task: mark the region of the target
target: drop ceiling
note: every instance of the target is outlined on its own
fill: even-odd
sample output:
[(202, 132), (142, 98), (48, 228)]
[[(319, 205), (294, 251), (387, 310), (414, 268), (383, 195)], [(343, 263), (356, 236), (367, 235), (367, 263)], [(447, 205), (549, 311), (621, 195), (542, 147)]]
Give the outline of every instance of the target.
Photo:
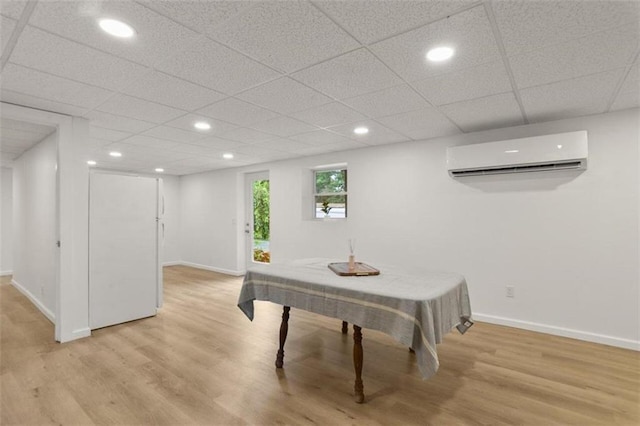
[[(638, 58), (640, 34), (640, 2), (634, 1), (206, 1), (0, 1), (2, 65), (0, 101), (83, 117), (91, 121), (91, 138), (86, 141), (87, 157), (105, 168), (135, 172), (151, 172), (159, 166), (168, 174), (180, 175), (376, 145), (427, 139), (476, 131), (613, 111), (640, 106)], [(110, 37), (98, 28), (97, 18), (118, 18), (135, 28), (136, 36), (126, 40)], [(456, 48), (454, 58), (440, 64), (425, 60), (426, 51), (441, 44)], [(2, 124), (3, 164), (11, 161), (3, 146), (23, 146), (5, 135), (5, 120)], [(197, 131), (192, 125), (200, 119), (213, 125), (209, 131)], [(356, 136), (352, 130), (359, 125), (369, 127), (369, 134)], [(123, 152), (121, 159), (110, 158), (109, 151)], [(233, 161), (221, 158), (228, 151), (234, 154)]]

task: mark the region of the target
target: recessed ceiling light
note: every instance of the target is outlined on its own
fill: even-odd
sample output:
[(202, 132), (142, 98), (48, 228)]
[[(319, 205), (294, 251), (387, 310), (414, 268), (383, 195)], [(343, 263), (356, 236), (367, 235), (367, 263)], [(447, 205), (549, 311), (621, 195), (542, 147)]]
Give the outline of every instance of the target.
[(122, 157), (122, 153), (113, 151), (114, 152), (110, 152), (109, 155), (113, 157)]
[(234, 157), (235, 156), (231, 153), (224, 153), (223, 156), (224, 159), (233, 159)]
[(454, 55), (454, 49), (448, 47), (439, 47), (429, 50), (426, 56), (430, 61), (435, 62), (439, 62), (444, 61), (450, 58)]
[(95, 166), (97, 163), (97, 162), (93, 160), (89, 160), (88, 159), (87, 164), (91, 166)]
[(205, 122), (196, 122), (194, 125), (195, 128), (201, 130), (208, 130), (212, 127), (211, 126), (209, 123)]
[(353, 132), (356, 134), (361, 135), (366, 134), (370, 131), (369, 130), (367, 127), (358, 127), (353, 130)]
[(117, 20), (111, 19), (100, 19), (99, 24), (102, 30), (113, 36), (123, 38), (128, 38), (132, 37), (135, 33), (135, 31), (132, 27), (125, 23)]
[(162, 168), (155, 168), (155, 171), (159, 173), (165, 172), (164, 171), (164, 169)]

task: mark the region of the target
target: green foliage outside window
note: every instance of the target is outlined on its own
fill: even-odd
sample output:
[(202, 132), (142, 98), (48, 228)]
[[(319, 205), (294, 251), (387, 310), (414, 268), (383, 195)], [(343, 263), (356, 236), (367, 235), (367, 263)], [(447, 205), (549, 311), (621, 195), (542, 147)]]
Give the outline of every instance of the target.
[(316, 217), (328, 216), (330, 212), (332, 218), (345, 218), (347, 213), (347, 169), (336, 169), (334, 170), (319, 170), (314, 172), (315, 182), (315, 195)]
[(254, 181), (253, 192), (254, 214), (254, 240), (269, 240), (270, 234), (270, 217), (269, 184), (269, 180)]

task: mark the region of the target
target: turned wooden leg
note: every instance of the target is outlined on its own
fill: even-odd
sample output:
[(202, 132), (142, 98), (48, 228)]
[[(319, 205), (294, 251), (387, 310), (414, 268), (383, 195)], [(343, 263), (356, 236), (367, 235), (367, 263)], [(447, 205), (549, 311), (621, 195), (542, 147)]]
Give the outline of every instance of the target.
[(288, 329), (288, 324), (290, 308), (289, 306), (284, 306), (283, 311), (279, 337), (279, 347), (275, 364), (277, 368), (283, 368), (284, 350), (284, 345), (287, 337)]
[(355, 373), (356, 375), (354, 388), (355, 394), (355, 401), (358, 403), (364, 403), (364, 395), (362, 377), (363, 357), (362, 338), (361, 327), (354, 324), (353, 326), (354, 332), (353, 336), (354, 340), (353, 357)]
[(344, 321), (342, 321), (342, 334), (347, 334), (348, 332), (348, 322)]

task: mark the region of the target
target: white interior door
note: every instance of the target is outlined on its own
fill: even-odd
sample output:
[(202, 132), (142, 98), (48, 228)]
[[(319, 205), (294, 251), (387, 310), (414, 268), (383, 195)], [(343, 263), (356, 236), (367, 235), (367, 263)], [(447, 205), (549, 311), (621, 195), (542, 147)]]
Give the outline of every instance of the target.
[(93, 173), (90, 178), (89, 271), (90, 327), (94, 329), (155, 315), (157, 305), (162, 302), (158, 295), (160, 283), (158, 262), (159, 250), (159, 184), (158, 179), (100, 173)]

